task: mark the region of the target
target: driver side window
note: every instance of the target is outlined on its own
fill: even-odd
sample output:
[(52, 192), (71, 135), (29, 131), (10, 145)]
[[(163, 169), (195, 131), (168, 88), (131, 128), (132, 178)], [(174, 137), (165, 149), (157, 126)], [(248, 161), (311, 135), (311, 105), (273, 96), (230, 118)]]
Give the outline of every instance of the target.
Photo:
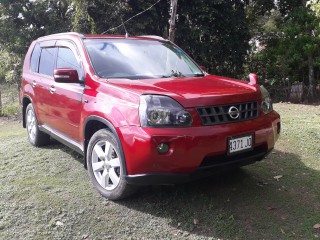
[(80, 81), (83, 80), (83, 74), (81, 66), (78, 61), (76, 57), (70, 48), (63, 47), (59, 47), (58, 51), (57, 60), (57, 68), (69, 68), (76, 69), (78, 73), (79, 79)]

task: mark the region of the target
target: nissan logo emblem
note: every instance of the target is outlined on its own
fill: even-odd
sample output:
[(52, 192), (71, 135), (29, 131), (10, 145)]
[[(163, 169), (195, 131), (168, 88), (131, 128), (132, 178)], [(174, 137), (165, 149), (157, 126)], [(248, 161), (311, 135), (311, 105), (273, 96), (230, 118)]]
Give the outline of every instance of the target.
[(237, 107), (233, 106), (231, 106), (228, 111), (229, 116), (233, 119), (237, 119), (240, 115), (240, 113)]

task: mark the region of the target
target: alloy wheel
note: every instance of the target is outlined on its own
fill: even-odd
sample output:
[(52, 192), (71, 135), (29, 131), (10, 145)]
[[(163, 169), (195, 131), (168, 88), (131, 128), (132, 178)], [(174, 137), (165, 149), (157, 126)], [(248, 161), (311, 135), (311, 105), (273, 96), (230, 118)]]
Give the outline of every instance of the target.
[(33, 113), (32, 109), (29, 109), (27, 113), (26, 123), (27, 127), (27, 132), (28, 130), (29, 137), (31, 141), (35, 141), (37, 128), (36, 123), (36, 118), (34, 112)]
[(112, 142), (101, 140), (95, 144), (92, 152), (92, 156), (91, 160), (92, 164), (92, 169), (95, 177), (100, 186), (105, 189), (109, 191), (115, 189), (118, 185), (120, 181), (120, 161), (119, 154), (116, 149)]

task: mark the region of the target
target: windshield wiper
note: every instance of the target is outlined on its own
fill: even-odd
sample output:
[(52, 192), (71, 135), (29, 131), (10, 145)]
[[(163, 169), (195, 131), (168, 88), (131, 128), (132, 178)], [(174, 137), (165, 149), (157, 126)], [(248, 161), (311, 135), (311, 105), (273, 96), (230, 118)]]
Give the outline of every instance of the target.
[(198, 73), (193, 75), (195, 77), (204, 77), (206, 75), (203, 73)]
[(178, 77), (185, 77), (181, 72), (177, 71), (171, 70), (171, 74), (169, 75), (162, 75), (161, 78), (165, 78)]
[[(182, 77), (187, 77), (180, 72), (174, 72), (172, 69), (172, 73), (169, 75), (162, 75), (161, 78), (166, 78), (177, 77), (175, 78)], [(193, 77), (203, 77), (206, 75), (203, 73), (197, 73), (195, 74), (190, 74), (189, 76), (189, 74), (186, 76), (190, 77), (188, 76)]]
[(171, 70), (172, 73), (171, 74), (172, 77), (186, 77), (179, 71), (177, 71)]

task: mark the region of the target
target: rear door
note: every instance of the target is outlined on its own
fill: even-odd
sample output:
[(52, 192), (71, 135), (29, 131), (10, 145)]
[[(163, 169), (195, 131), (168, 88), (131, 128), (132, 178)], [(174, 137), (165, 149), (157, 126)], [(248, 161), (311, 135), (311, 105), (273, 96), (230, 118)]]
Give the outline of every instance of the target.
[(37, 80), (35, 89), (36, 89), (37, 108), (41, 117), (42, 125), (46, 126), (50, 125), (51, 117), (50, 119), (51, 111), (51, 102), (52, 100), (50, 94), (50, 87), (54, 84), (53, 73), (54, 68), (55, 64), (55, 61), (57, 50), (55, 46), (56, 41), (45, 41), (40, 43), (40, 56), (38, 69), (39, 75)]
[(39, 59), (41, 51), (40, 44), (41, 43), (36, 43), (34, 46), (31, 56), (30, 61), (30, 69), (23, 74), (26, 84), (25, 90), (28, 95), (31, 96), (32, 100), (32, 104), (34, 105), (34, 109), (36, 113), (38, 121), (39, 124), (42, 125), (44, 112), (43, 114), (44, 109), (42, 108), (41, 101), (38, 101), (38, 97), (41, 93), (40, 89), (42, 85), (38, 85), (41, 83), (41, 76), (38, 72), (39, 64)]

